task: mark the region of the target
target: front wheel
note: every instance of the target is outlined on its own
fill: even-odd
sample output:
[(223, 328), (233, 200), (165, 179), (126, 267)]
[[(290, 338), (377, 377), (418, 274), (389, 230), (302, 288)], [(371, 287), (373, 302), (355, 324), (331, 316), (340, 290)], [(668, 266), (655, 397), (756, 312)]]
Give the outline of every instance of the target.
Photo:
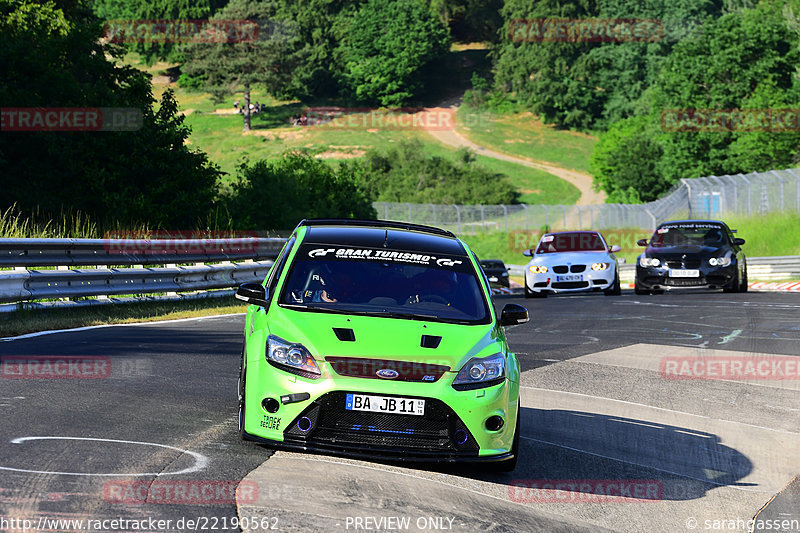
[(646, 295), (650, 294), (650, 291), (642, 288), (641, 287), (637, 278), (634, 283), (634, 293), (637, 295)]
[(735, 275), (729, 286), (723, 288), (723, 292), (730, 293), (735, 293), (740, 291), (741, 285), (740, 278), (739, 274), (737, 270)]
[(604, 290), (604, 294), (607, 296), (616, 296), (621, 295), (621, 285), (619, 277), (619, 273), (617, 272), (612, 286)]
[(746, 265), (743, 271), (742, 282), (740, 288), (740, 292), (748, 292), (749, 288), (748, 280), (747, 276), (747, 272)]

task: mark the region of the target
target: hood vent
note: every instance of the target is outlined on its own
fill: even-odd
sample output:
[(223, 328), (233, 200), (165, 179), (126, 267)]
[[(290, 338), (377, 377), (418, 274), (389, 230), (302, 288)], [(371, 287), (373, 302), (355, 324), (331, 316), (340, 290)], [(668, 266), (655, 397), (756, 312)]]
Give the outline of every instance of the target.
[(348, 328), (332, 328), (337, 337), (339, 341), (353, 342), (355, 341), (355, 337), (353, 329)]
[(434, 349), (438, 347), (442, 338), (441, 336), (421, 335), (421, 347)]

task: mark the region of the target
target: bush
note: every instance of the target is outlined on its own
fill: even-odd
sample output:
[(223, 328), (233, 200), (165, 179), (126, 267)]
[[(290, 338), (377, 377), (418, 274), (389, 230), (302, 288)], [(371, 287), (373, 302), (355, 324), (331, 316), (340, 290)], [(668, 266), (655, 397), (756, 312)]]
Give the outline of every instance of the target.
[(252, 164), (242, 163), (239, 167), (232, 194), (225, 199), (234, 227), (241, 229), (267, 230), (271, 229), (284, 230), (293, 228), (300, 220), (308, 218), (352, 218), (375, 219), (377, 215), (366, 195), (357, 185), (353, 177), (346, 169), (337, 171), (325, 163), (301, 152), (286, 152), (280, 160), (262, 160)]

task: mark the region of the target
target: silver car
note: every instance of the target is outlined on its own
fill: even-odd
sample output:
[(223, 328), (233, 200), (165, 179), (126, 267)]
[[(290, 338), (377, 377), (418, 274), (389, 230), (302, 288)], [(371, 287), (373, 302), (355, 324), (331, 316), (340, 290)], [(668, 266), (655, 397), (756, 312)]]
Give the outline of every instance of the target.
[(525, 269), (525, 298), (544, 297), (550, 294), (590, 291), (602, 291), (607, 295), (620, 295), (621, 291), (617, 260), (614, 254), (620, 251), (620, 246), (609, 246), (598, 231), (565, 231), (549, 233), (542, 236), (536, 248), (524, 251), (523, 254), (531, 258)]

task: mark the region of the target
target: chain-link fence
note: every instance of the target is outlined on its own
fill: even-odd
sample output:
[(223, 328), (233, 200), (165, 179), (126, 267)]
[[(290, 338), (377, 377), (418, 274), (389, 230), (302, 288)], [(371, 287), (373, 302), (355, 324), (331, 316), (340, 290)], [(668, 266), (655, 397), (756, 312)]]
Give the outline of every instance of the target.
[(479, 231), (502, 231), (539, 229), (547, 225), (551, 230), (574, 229), (602, 229), (623, 228), (652, 229), (665, 220), (684, 218), (721, 218), (733, 214), (753, 215), (786, 210), (800, 211), (800, 168), (756, 173), (684, 179), (660, 199), (644, 204), (558, 205), (459, 205), (377, 202), (373, 203), (379, 218), (436, 226), (462, 234), (470, 234)]

